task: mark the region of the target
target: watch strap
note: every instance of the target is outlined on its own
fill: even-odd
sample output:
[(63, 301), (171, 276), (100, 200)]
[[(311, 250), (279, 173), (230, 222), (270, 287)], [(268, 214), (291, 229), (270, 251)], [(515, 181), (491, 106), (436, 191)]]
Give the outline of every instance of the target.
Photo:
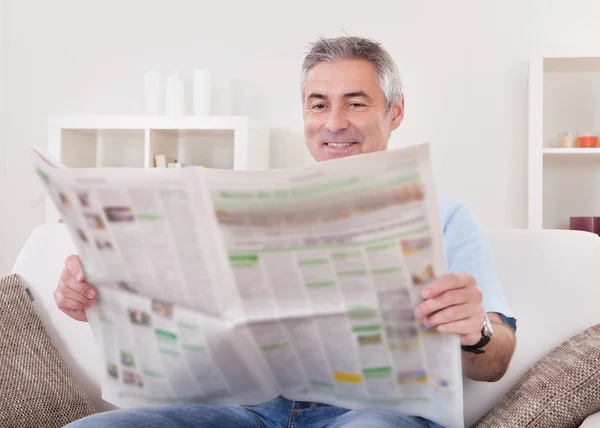
[(476, 354), (480, 354), (485, 353), (485, 351), (481, 349), (489, 343), (491, 339), (491, 337), (482, 334), (480, 341), (473, 345), (462, 345), (461, 348), (462, 350)]

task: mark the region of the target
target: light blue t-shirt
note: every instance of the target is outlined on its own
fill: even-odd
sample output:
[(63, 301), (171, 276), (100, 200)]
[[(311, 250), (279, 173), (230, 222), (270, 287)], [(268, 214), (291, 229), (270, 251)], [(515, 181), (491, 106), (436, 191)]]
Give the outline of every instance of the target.
[(460, 272), (469, 274), (474, 277), (483, 296), (483, 307), (486, 312), (496, 312), (500, 314), (504, 321), (516, 331), (516, 318), (505, 298), (496, 270), (487, 239), (482, 228), (468, 206), (459, 200), (446, 196), (440, 196), (439, 203), (445, 242), (445, 248), (449, 272), (456, 273)]

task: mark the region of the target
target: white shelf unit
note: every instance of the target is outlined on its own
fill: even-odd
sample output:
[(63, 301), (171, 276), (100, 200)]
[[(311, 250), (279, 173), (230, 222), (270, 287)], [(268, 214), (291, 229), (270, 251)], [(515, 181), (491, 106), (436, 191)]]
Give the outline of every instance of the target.
[(578, 132), (591, 132), (600, 137), (600, 56), (566, 56), (539, 57), (530, 61), (529, 76), (529, 132), (528, 163), (528, 229), (568, 229), (571, 216), (600, 216), (600, 148), (562, 148), (559, 144), (559, 132), (571, 132), (575, 137)]
[[(131, 167), (147, 168), (154, 167), (154, 156), (161, 154), (185, 164), (200, 165), (210, 168), (244, 170), (269, 169), (269, 129), (252, 118), (243, 116), (53, 116), (48, 119), (48, 152), (66, 166), (72, 168)], [(52, 204), (47, 201), (47, 221), (57, 221), (58, 216)]]

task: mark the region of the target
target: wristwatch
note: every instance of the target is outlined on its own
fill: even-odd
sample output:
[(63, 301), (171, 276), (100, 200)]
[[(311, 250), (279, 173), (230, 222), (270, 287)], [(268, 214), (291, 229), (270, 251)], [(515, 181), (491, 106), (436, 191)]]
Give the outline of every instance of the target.
[(481, 332), (482, 337), (476, 344), (467, 346), (465, 345), (461, 346), (461, 349), (465, 351), (477, 354), (481, 354), (486, 352), (480, 348), (484, 348), (490, 341), (493, 334), (492, 326), (487, 313), (484, 312), (484, 316), (483, 325)]

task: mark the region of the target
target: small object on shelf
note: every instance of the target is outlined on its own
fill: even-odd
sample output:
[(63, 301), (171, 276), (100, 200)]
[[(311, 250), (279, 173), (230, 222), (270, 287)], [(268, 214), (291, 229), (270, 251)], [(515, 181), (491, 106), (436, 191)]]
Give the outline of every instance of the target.
[(184, 113), (184, 86), (183, 79), (178, 74), (177, 70), (173, 69), (171, 75), (167, 80), (166, 85), (166, 114), (170, 116), (182, 116)]
[(570, 218), (570, 230), (574, 230), (585, 231), (600, 235), (600, 217), (588, 216), (574, 216)]
[(155, 167), (160, 168), (167, 168), (173, 161), (172, 159), (163, 154), (159, 154), (155, 155)]
[(590, 148), (597, 147), (598, 145), (598, 135), (588, 132), (577, 133), (577, 142), (579, 147), (582, 148)]
[(558, 134), (559, 140), (559, 146), (562, 148), (573, 148), (577, 147), (577, 141), (574, 135), (570, 132), (563, 132)]
[(167, 168), (171, 168), (180, 169), (185, 167), (185, 165), (180, 162), (176, 159), (172, 162), (168, 163)]
[(160, 74), (158, 70), (148, 70), (144, 76), (144, 111), (146, 115), (160, 115)]
[(193, 114), (199, 116), (210, 115), (210, 98), (211, 94), (210, 73), (204, 70), (194, 70), (193, 77)]

